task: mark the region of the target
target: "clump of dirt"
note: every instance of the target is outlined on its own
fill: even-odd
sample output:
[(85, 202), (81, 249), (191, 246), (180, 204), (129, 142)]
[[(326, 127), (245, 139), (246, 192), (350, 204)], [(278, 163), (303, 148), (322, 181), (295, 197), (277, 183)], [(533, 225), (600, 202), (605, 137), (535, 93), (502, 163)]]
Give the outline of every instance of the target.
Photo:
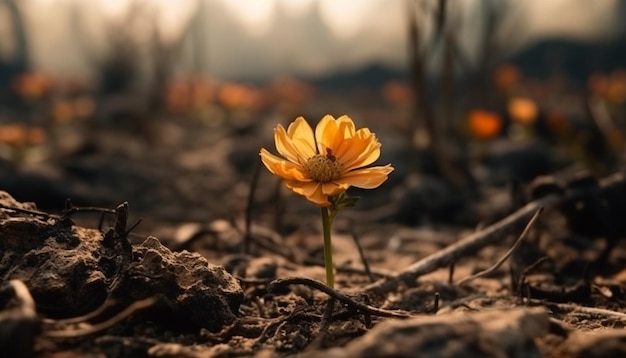
[(243, 292), (238, 282), (222, 267), (208, 263), (206, 259), (198, 254), (185, 251), (179, 252), (173, 252), (164, 246), (154, 237), (149, 237), (140, 245), (135, 247), (133, 251), (134, 260), (129, 266), (126, 273), (126, 281), (117, 295), (121, 295), (136, 300), (157, 295), (185, 325), (198, 328), (206, 328), (214, 331), (234, 322), (240, 305), (243, 299)]
[[(6, 286), (0, 298), (0, 307), (27, 306), (34, 301), (42, 330), (41, 341), (71, 339), (80, 340), (109, 328), (137, 311), (152, 307), (157, 314), (147, 318), (157, 320), (164, 317), (176, 317), (175, 324), (190, 329), (204, 329), (215, 331), (233, 323), (243, 298), (243, 292), (237, 280), (222, 267), (211, 264), (199, 254), (185, 251), (173, 252), (161, 244), (157, 238), (149, 236), (142, 244), (133, 247), (128, 240), (129, 231), (126, 227), (128, 204), (121, 204), (114, 212), (102, 209), (106, 213), (115, 214), (115, 227), (104, 231), (74, 225), (70, 217), (81, 208), (69, 208), (60, 216), (39, 212), (33, 204), (16, 202), (7, 192), (0, 192), (0, 274), (4, 283), (26, 288), (13, 294), (7, 293)], [(15, 314), (0, 319), (0, 334), (23, 335), (14, 324)], [(5, 335), (1, 341), (10, 345), (14, 344)], [(31, 322), (33, 317), (29, 315), (22, 318)]]
[[(1, 210), (0, 215), (0, 250), (2, 257), (0, 261), (0, 274), (4, 282), (14, 279), (25, 282), (38, 305), (39, 312), (47, 317), (54, 318), (72, 317), (92, 311), (104, 302), (119, 270), (119, 253), (116, 248), (103, 245), (102, 234), (96, 230), (72, 226), (70, 220), (7, 210)], [(34, 211), (34, 205), (24, 204), (16, 205), (13, 199), (3, 192), (0, 201), (1, 205)]]
[[(469, 314), (460, 312), (442, 316), (422, 317), (399, 321), (389, 321), (380, 324), (363, 337), (356, 339), (345, 347), (332, 350), (332, 357), (337, 358), (396, 357), (401, 358), (415, 357), (417, 351), (423, 356), (456, 357), (542, 357), (534, 342), (535, 338), (545, 335), (548, 331), (549, 322), (547, 313), (541, 309), (514, 309), (506, 311), (486, 311)], [(449, 340), (455, 340), (452, 345)]]

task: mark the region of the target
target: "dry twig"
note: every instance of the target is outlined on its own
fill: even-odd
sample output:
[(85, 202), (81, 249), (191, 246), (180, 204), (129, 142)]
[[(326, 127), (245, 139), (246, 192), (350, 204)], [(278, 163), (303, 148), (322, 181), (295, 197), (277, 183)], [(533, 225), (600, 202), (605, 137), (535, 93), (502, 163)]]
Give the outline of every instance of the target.
[(150, 297), (135, 302), (119, 313), (107, 320), (103, 322), (77, 329), (68, 329), (52, 330), (44, 332), (44, 335), (50, 338), (57, 339), (70, 339), (82, 337), (104, 331), (132, 315), (136, 312), (150, 307), (156, 304), (159, 301), (154, 297)]
[(252, 224), (252, 214), (255, 194), (257, 189), (260, 175), (260, 171), (261, 167), (260, 162), (257, 161), (253, 174), (247, 199), (244, 220), (243, 252), (246, 255), (250, 254), (250, 243), (252, 240), (251, 230)]
[(582, 313), (595, 316), (599, 316), (610, 317), (621, 320), (626, 322), (626, 313), (619, 312), (611, 310), (593, 307), (582, 306), (577, 304), (559, 303), (545, 303), (538, 301), (543, 304), (552, 309), (555, 308), (570, 313)]
[(447, 247), (426, 257), (410, 266), (403, 271), (386, 278), (381, 279), (376, 282), (365, 287), (366, 292), (382, 296), (397, 289), (400, 285), (414, 286), (418, 277), (449, 265), (463, 257), (467, 256), (490, 244), (503, 240), (506, 236), (520, 229), (540, 207), (550, 208), (561, 202), (562, 197), (558, 195), (549, 195), (531, 202), (502, 220), (485, 228), (484, 230), (474, 233)]
[(508, 258), (512, 255), (522, 242), (527, 236), (543, 209), (543, 207), (539, 207), (535, 213), (526, 226), (522, 233), (512, 246), (506, 253), (503, 257), (498, 260), (494, 265), (487, 269), (479, 272), (473, 275), (467, 277), (458, 281), (457, 284), (461, 285), (477, 278), (483, 277), (488, 275), (494, 272), (504, 264)]
[(324, 347), (324, 342), (329, 335), (329, 328), (332, 321), (333, 316), (333, 312), (335, 304), (335, 298), (331, 297), (328, 301), (324, 314), (320, 323), (319, 333), (317, 337), (310, 343), (308, 349), (312, 349), (316, 350)]
[(365, 256), (364, 251), (360, 243), (359, 237), (354, 228), (353, 222), (351, 220), (350, 223), (350, 233), (352, 238), (355, 243), (362, 263), (364, 268), (365, 272), (372, 283), (376, 280), (370, 269), (370, 267), (366, 257)]
[(39, 334), (41, 329), (41, 321), (37, 315), (35, 302), (28, 288), (23, 281), (14, 279), (1, 288), (2, 294), (9, 294), (5, 290), (9, 289), (13, 291), (13, 302), (8, 309), (0, 310), (0, 351), (3, 357), (28, 357), (35, 356), (33, 349), (36, 338)]
[(33, 298), (28, 288), (23, 281), (14, 279), (9, 281), (9, 285), (11, 286), (14, 291), (15, 296), (19, 304), (19, 311), (21, 315), (25, 318), (30, 319), (34, 319), (37, 317), (36, 310), (36, 306)]
[(319, 281), (307, 278), (299, 277), (278, 279), (271, 282), (267, 287), (267, 291), (270, 292), (276, 291), (279, 287), (298, 284), (305, 285), (317, 289), (322, 292), (352, 308), (362, 312), (366, 312), (372, 315), (384, 317), (401, 318), (409, 318), (410, 315), (402, 312), (385, 310), (364, 304), (354, 300), (348, 296), (335, 290), (334, 289)]

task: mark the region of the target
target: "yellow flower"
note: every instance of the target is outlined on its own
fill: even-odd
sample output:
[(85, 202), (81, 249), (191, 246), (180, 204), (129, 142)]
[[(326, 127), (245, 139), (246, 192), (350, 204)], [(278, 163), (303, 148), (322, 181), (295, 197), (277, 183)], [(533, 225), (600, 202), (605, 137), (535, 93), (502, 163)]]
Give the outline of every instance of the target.
[(274, 130), (275, 146), (284, 159), (270, 153), (263, 147), (260, 152), (261, 160), (270, 172), (284, 179), (287, 187), (295, 193), (304, 196), (310, 201), (321, 207), (330, 207), (329, 197), (338, 195), (353, 186), (370, 190), (381, 185), (393, 170), (390, 165), (365, 168), (379, 158), (381, 145), (374, 134), (367, 127), (356, 130), (352, 119), (345, 115), (336, 119), (329, 115), (325, 115), (316, 126), (315, 133), (303, 117), (298, 117), (286, 130), (279, 124)]

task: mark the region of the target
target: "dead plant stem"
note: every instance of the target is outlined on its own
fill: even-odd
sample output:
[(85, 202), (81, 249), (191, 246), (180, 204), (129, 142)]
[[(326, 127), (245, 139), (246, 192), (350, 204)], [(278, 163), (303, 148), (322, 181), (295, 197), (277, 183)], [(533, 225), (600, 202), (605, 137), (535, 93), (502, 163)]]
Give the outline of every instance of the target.
[(494, 265), (487, 269), (479, 272), (473, 275), (467, 277), (458, 281), (456, 285), (461, 285), (468, 282), (481, 277), (487, 276), (499, 269), (517, 249), (521, 243), (527, 236), (543, 209), (543, 207), (539, 207), (535, 213), (526, 226), (522, 233), (515, 242), (511, 248), (507, 251), (505, 255), (498, 260)]

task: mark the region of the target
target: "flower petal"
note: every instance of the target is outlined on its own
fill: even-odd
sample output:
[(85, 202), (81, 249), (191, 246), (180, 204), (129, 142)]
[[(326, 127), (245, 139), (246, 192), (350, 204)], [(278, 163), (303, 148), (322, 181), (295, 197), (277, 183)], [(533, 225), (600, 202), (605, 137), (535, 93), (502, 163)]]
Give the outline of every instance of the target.
[(380, 148), (381, 146), (374, 134), (370, 132), (366, 127), (358, 130), (355, 137), (346, 142), (347, 150), (343, 151), (343, 155), (339, 157), (344, 166), (345, 170), (349, 170), (363, 167), (371, 164), (380, 157)]
[(298, 148), (281, 125), (279, 125), (274, 129), (274, 133), (275, 145), (278, 153), (293, 163), (300, 164), (307, 158), (302, 158)]
[(334, 196), (339, 194), (342, 192), (346, 191), (349, 187), (349, 185), (340, 183), (332, 182), (324, 182), (326, 183), (322, 183), (322, 193), (325, 195), (330, 196)]
[[(335, 139), (337, 136), (337, 125), (333, 116), (329, 115), (325, 115), (318, 123), (315, 130), (315, 138), (317, 142), (318, 149), (318, 153), (325, 155), (327, 154), (327, 148), (332, 150), (336, 149), (333, 147)], [(333, 155), (335, 154), (333, 151)]]
[(346, 168), (355, 169), (364, 167), (369, 165), (376, 161), (380, 156), (380, 144), (376, 142), (371, 142), (359, 155), (346, 163), (345, 166)]
[(333, 154), (337, 157), (339, 156), (341, 146), (348, 140), (354, 136), (355, 132), (355, 127), (354, 123), (351, 118), (346, 115), (343, 115), (336, 120), (335, 123), (337, 130), (332, 141), (328, 142), (331, 144), (327, 146), (333, 150)]
[(285, 182), (286, 187), (293, 191), (294, 193), (305, 196), (308, 200), (321, 207), (326, 207), (331, 205), (328, 199), (328, 196), (323, 194), (322, 187), (322, 183), (318, 182), (303, 182), (294, 180), (290, 180)]
[(284, 179), (291, 180), (297, 180), (301, 181), (310, 182), (311, 179), (306, 178), (300, 165), (290, 162), (272, 154), (264, 148), (261, 148), (260, 153), (261, 159), (266, 168), (272, 173)]
[(336, 122), (342, 139), (347, 139), (353, 137), (355, 133), (355, 125), (351, 118), (347, 115), (343, 115), (337, 119)]
[(348, 185), (366, 189), (372, 189), (377, 187), (387, 180), (388, 176), (394, 169), (389, 163), (389, 165), (366, 168), (355, 170), (345, 174), (339, 179), (334, 181), (341, 185)]
[(335, 155), (344, 165), (349, 161), (350, 161), (360, 153), (366, 148), (367, 143), (363, 141), (358, 138), (350, 138), (343, 141), (339, 146), (336, 151)]
[(316, 154), (316, 146), (314, 134), (312, 128), (304, 118), (301, 116), (289, 125), (287, 132), (288, 135), (293, 141), (303, 158), (304, 161), (308, 159)]

